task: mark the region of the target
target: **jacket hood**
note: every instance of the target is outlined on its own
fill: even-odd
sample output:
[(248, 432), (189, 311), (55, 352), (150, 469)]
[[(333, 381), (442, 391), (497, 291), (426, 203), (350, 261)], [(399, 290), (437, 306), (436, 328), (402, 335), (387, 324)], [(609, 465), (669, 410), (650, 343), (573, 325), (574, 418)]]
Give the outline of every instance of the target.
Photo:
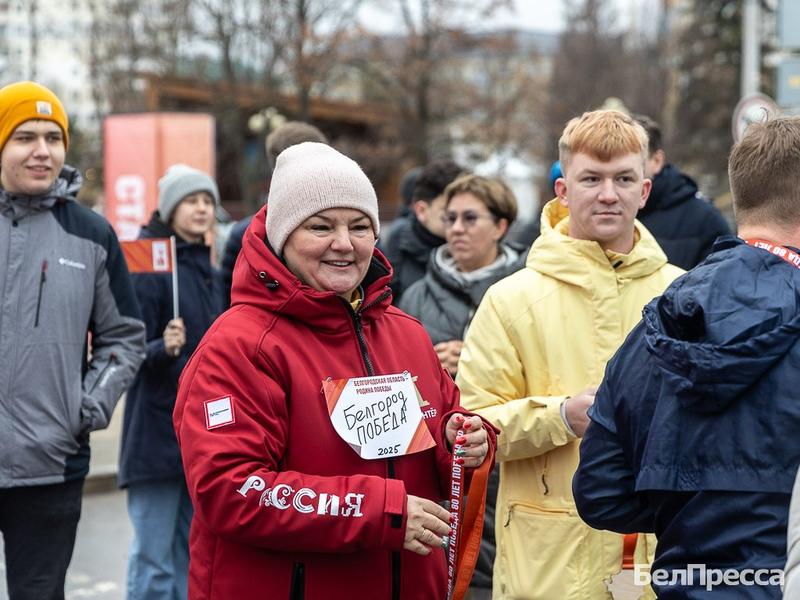
[(147, 225), (142, 227), (140, 234), (140, 237), (147, 238), (162, 238), (175, 236), (177, 242), (183, 241), (182, 240), (173, 229), (162, 221), (158, 210), (154, 210)]
[(427, 264), (429, 258), (432, 250), (444, 244), (446, 240), (432, 233), (421, 224), (413, 214), (399, 222), (397, 227), (392, 233), (393, 239), (396, 235), (396, 242), (392, 241), (404, 254), (412, 257), (421, 264)]
[(32, 213), (50, 209), (58, 202), (75, 201), (78, 193), (83, 183), (83, 178), (78, 170), (65, 164), (50, 190), (40, 195), (32, 196), (21, 194), (10, 193), (0, 188), (0, 213), (12, 218), (19, 218)]
[(169, 225), (164, 223), (161, 217), (158, 209), (155, 209), (151, 215), (149, 222), (141, 228), (139, 237), (144, 238), (168, 238), (172, 236), (176, 237), (176, 247), (187, 246), (196, 246), (209, 247), (203, 242), (191, 242), (184, 239)]
[(457, 270), (449, 251), (447, 244), (440, 246), (431, 255), (427, 276), (446, 289), (453, 293), (468, 297), (473, 305), (477, 306), (491, 285), (518, 270), (524, 266), (524, 255), (521, 247), (511, 243), (500, 242), (498, 257), (495, 262), (473, 273), (465, 274)]
[(721, 411), (743, 393), (777, 363), (797, 342), (800, 335), (800, 297), (796, 294), (800, 286), (800, 270), (763, 250), (751, 247), (738, 238), (728, 236), (719, 240), (708, 260), (673, 283), (662, 296), (645, 307), (644, 316), (646, 345), (662, 372), (666, 385), (683, 408), (700, 413), (712, 413)]
[(664, 210), (688, 201), (696, 196), (703, 197), (698, 191), (698, 187), (694, 180), (680, 171), (671, 164), (667, 164), (662, 169), (653, 179), (653, 185), (647, 202), (643, 208), (639, 211), (639, 215), (645, 215), (658, 210)]
[(528, 255), (526, 266), (568, 284), (584, 287), (591, 287), (593, 279), (592, 274), (597, 268), (608, 269), (610, 265), (620, 279), (635, 279), (651, 275), (667, 263), (667, 258), (649, 231), (639, 222), (635, 221), (635, 244), (630, 254), (623, 254), (608, 250), (603, 250), (597, 242), (572, 238), (568, 235), (569, 211), (555, 199), (546, 204), (542, 211), (541, 224), (541, 234), (534, 243)]
[(83, 183), (83, 178), (78, 170), (66, 164), (62, 170), (53, 187), (52, 194), (64, 199), (76, 199), (78, 193)]
[[(269, 246), (266, 240), (266, 213), (269, 206), (264, 206), (256, 213), (243, 237), (241, 253), (234, 269), (231, 296), (231, 306), (244, 303), (254, 305), (273, 313), (304, 322), (320, 329), (333, 331), (341, 328), (342, 317), (352, 310), (350, 304), (332, 292), (321, 292), (301, 282), (287, 267)], [(376, 247), (366, 276), (362, 282), (363, 300), (358, 312), (364, 322), (373, 320), (382, 314), (391, 304), (391, 291), (388, 285), (392, 275), (391, 264)]]

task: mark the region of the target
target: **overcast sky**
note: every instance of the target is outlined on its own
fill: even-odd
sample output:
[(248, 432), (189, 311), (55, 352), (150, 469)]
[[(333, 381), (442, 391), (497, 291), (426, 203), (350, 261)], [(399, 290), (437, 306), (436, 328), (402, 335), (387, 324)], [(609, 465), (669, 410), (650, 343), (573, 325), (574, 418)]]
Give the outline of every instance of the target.
[(558, 31), (563, 29), (562, 7), (560, 2), (552, 1), (538, 1), (525, 0), (516, 2), (517, 6), (513, 11), (499, 9), (490, 21), (494, 27), (500, 28), (509, 27), (524, 29), (551, 31)]
[[(562, 2), (555, 0), (516, 0), (515, 10), (498, 9), (491, 19), (479, 23), (481, 29), (513, 28), (555, 32), (564, 29), (563, 9)], [(399, 16), (393, 9), (397, 3), (386, 0), (383, 9), (375, 8), (375, 3), (366, 3), (360, 13), (361, 22), (373, 31), (390, 32), (397, 29)], [(621, 23), (641, 22), (648, 14), (652, 15), (654, 6), (659, 4), (653, 0), (614, 0)]]
[[(562, 9), (561, 2), (556, 1), (526, 0), (517, 0), (517, 8), (513, 11), (498, 9), (490, 20), (477, 23), (481, 29), (489, 29), (510, 27), (546, 31), (557, 31), (563, 29)], [(361, 22), (370, 30), (385, 33), (395, 31), (400, 20), (399, 15), (394, 9), (396, 4), (389, 2), (385, 2), (386, 8), (376, 8), (374, 3), (365, 3), (359, 14)]]

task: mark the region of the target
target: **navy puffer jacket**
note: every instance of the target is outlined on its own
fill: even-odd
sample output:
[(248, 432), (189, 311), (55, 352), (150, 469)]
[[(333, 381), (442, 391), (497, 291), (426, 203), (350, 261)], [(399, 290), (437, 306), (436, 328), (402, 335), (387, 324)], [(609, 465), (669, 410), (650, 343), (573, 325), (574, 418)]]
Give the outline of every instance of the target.
[[(180, 454), (172, 422), (172, 414), (176, 400), (178, 379), (186, 363), (205, 333), (223, 309), (220, 277), (210, 263), (210, 248), (202, 244), (187, 243), (176, 236), (179, 290), (179, 312), (186, 329), (186, 342), (177, 358), (166, 354), (162, 333), (173, 316), (172, 275), (164, 273), (132, 274), (133, 284), (146, 326), (147, 340), (146, 357), (126, 397), (118, 479), (119, 485), (123, 487), (133, 483), (182, 477), (183, 471)], [(161, 222), (155, 212), (149, 224), (141, 230), (140, 238), (162, 238), (177, 234)]]
[(669, 262), (686, 270), (692, 269), (708, 256), (717, 237), (731, 234), (731, 230), (727, 222), (718, 209), (710, 201), (698, 191), (697, 184), (689, 177), (668, 163), (653, 179), (653, 186), (646, 204), (637, 214), (637, 219), (652, 233), (667, 256)]

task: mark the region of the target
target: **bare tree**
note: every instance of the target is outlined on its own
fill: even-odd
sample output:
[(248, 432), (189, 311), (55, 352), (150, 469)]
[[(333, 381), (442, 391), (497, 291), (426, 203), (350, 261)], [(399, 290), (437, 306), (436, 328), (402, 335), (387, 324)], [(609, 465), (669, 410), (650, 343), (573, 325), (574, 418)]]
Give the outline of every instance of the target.
[(220, 71), (215, 83), (216, 92), (212, 109), (217, 122), (218, 137), (217, 144), (219, 162), (227, 166), (225, 176), (228, 199), (240, 200), (244, 197), (243, 190), (245, 183), (242, 178), (243, 159), (247, 116), (242, 111), (238, 103), (237, 94), (238, 86), (253, 77), (252, 70), (255, 66), (246, 64), (247, 54), (243, 50), (253, 43), (253, 29), (249, 26), (264, 8), (261, 4), (244, 0), (230, 0), (223, 2), (216, 0), (195, 0), (194, 24), (193, 30), (201, 40), (214, 49)]
[(727, 189), (727, 157), (732, 144), (731, 115), (739, 96), (739, 82), (741, 59), (741, 3), (733, 0), (696, 0), (689, 3), (689, 10), (683, 15), (686, 26), (678, 33), (677, 58), (678, 71), (674, 127), (667, 131), (668, 139), (674, 155), (692, 174), (699, 178), (706, 192), (715, 196)]
[(189, 0), (88, 0), (93, 19), (91, 33), (89, 69), (94, 83), (95, 105), (99, 108), (107, 105), (114, 111), (131, 111), (144, 109), (144, 99), (138, 86), (138, 75), (145, 71), (163, 74), (173, 74), (177, 72), (182, 58), (181, 40), (186, 39), (189, 27), (188, 14)]
[(520, 32), (501, 32), (475, 36), (465, 36), (471, 38), (462, 75), (474, 74), (457, 85), (461, 92), (455, 96), (460, 102), (453, 114), (459, 125), (461, 143), (480, 147), (487, 156), (494, 153), (541, 156), (546, 137), (541, 129), (546, 106), (548, 75), (547, 60), (534, 43), (534, 35)]
[(402, 143), (417, 163), (424, 164), (431, 154), (435, 154), (450, 146), (449, 125), (456, 114), (464, 111), (463, 97), (469, 84), (458, 69), (459, 55), (467, 30), (502, 6), (510, 6), (513, 2), (492, 0), (395, 0), (378, 4), (386, 10), (394, 8), (399, 14), (403, 29), (395, 35), (371, 34), (365, 31), (360, 34), (365, 43), (354, 52), (350, 62), (362, 73), (366, 97), (390, 106), (396, 114), (401, 126), (399, 133)]
[(38, 15), (38, 0), (29, 0), (28, 5), (29, 42), (30, 46), (30, 71), (29, 78), (32, 80), (37, 80), (38, 53), (39, 31), (37, 15)]
[[(309, 119), (311, 97), (325, 89), (337, 60), (338, 47), (352, 25), (361, 0), (90, 0), (95, 18), (93, 25), (91, 71), (97, 87), (98, 106), (106, 105), (115, 111), (143, 110), (145, 102), (139, 82), (140, 74), (193, 77), (207, 82), (216, 90), (211, 111), (217, 119), (219, 161), (227, 166), (224, 176), (228, 197), (239, 199), (244, 197), (243, 159), (247, 141), (247, 119), (251, 114), (267, 105), (280, 93), (295, 94), (299, 99), (299, 113), (296, 118)], [(242, 106), (240, 89), (243, 84), (260, 87), (262, 91), (250, 106)]]
[(351, 31), (356, 13), (364, 0), (278, 0), (280, 27), (274, 30), (276, 46), (282, 47), (282, 61), (287, 81), (299, 100), (299, 119), (308, 120), (310, 116), (310, 100), (314, 90), (325, 89), (328, 77), (337, 61), (339, 47)]
[(565, 0), (567, 29), (563, 32), (558, 51), (555, 57), (550, 88), (550, 107), (548, 111), (550, 146), (554, 155), (556, 151), (556, 142), (567, 121), (585, 111), (599, 108), (609, 97), (617, 97), (630, 111), (647, 114), (658, 120), (662, 119), (665, 102), (666, 82), (663, 52), (664, 44), (661, 29), (655, 25), (659, 17), (657, 11), (651, 13), (653, 21), (646, 29), (642, 23), (629, 23), (622, 27), (617, 8), (608, 0)]

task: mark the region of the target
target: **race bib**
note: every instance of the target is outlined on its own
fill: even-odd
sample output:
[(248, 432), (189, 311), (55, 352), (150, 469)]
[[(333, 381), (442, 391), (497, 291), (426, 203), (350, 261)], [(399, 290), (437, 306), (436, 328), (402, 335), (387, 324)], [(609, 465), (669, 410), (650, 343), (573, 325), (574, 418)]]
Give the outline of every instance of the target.
[(322, 384), (332, 424), (338, 435), (353, 448), (360, 457), (366, 459), (378, 459), (415, 453), (434, 447), (435, 443), (423, 419), (415, 386), (409, 373), (405, 373), (336, 380), (328, 379)]

